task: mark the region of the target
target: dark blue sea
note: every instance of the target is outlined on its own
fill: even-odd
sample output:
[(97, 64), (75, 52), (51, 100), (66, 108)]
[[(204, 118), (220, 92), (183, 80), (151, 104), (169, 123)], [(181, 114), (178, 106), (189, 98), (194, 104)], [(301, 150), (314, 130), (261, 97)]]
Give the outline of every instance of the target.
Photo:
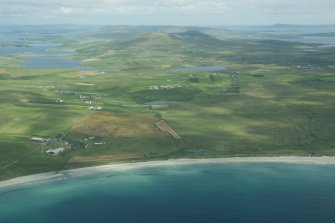
[(0, 190), (0, 223), (82, 223), (86, 222), (93, 223), (207, 223), (215, 222), (240, 223), (335, 223), (335, 165), (254, 164), (221, 164), (207, 165), (195, 165), (171, 167), (137, 169), (137, 170), (118, 171), (73, 179), (69, 179), (18, 188), (5, 192)]

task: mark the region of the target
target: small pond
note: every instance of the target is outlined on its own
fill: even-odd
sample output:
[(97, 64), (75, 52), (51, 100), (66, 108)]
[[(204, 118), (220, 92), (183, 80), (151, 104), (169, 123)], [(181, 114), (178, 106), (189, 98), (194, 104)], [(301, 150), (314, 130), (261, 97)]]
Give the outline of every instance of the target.
[(21, 45), (14, 46), (16, 45), (8, 46), (1, 46), (0, 44), (0, 56), (6, 56), (15, 54), (20, 53), (25, 53), (44, 54), (52, 54), (54, 53), (51, 49), (60, 45), (56, 43), (47, 43), (41, 42), (39, 43), (33, 44), (29, 46), (19, 46)]
[(178, 72), (195, 71), (218, 71), (227, 70), (227, 67), (223, 66), (197, 66), (197, 67), (181, 68), (175, 68), (170, 70), (173, 72)]
[(79, 60), (63, 57), (53, 57), (49, 56), (47, 57), (24, 57), (25, 63), (24, 61), (23, 65), (29, 68), (33, 68), (46, 69), (51, 68), (58, 69), (56, 68), (63, 69), (86, 70), (92, 70), (92, 68), (87, 66), (82, 66), (82, 62)]
[(169, 103), (166, 101), (152, 101), (150, 102), (146, 102), (145, 105), (166, 105)]

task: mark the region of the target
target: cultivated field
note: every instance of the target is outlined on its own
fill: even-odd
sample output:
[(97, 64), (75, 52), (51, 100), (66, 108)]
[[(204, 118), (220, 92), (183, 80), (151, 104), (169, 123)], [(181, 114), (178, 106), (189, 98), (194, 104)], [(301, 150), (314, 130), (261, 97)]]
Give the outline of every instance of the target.
[(164, 120), (161, 120), (157, 122), (156, 121), (155, 126), (161, 130), (161, 131), (166, 132), (171, 135), (174, 139), (181, 139), (181, 138), (176, 131), (172, 129)]
[(162, 137), (162, 134), (158, 130), (154, 128), (153, 123), (156, 123), (156, 118), (148, 115), (134, 114), (115, 114), (111, 112), (95, 112), (90, 114), (78, 124), (74, 126), (71, 130), (72, 132), (89, 136), (111, 137), (114, 138), (123, 137), (130, 138), (135, 137), (133, 138), (152, 137)]

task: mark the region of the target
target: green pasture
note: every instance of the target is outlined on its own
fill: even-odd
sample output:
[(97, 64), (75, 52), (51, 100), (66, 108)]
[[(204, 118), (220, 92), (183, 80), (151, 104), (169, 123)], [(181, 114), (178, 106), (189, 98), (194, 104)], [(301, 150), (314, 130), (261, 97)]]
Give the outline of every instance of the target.
[[(149, 160), (188, 157), (194, 158), (211, 157), (300, 155), (305, 156), (335, 156), (335, 67), (335, 47), (322, 47), (317, 44), (294, 43), (274, 40), (245, 40), (245, 32), (199, 28), (195, 30), (167, 27), (161, 33), (143, 28), (123, 28), (124, 33), (113, 32), (113, 28), (86, 34), (80, 34), (80, 38), (61, 35), (50, 39), (64, 43), (58, 49), (70, 49), (79, 52), (72, 57), (82, 60), (84, 64), (99, 72), (95, 75), (78, 75), (78, 70), (66, 69), (32, 69), (20, 66), (21, 55), (1, 56), (0, 71), (0, 180), (24, 175), (113, 162), (132, 162), (137, 160), (113, 160), (105, 162), (70, 163), (71, 158), (79, 156), (95, 156), (131, 154), (145, 154), (143, 160)], [(97, 137), (89, 142), (87, 138), (95, 136), (72, 132), (73, 127), (88, 116), (92, 112), (103, 112), (107, 114), (121, 114), (128, 118), (141, 114), (156, 120), (164, 119), (183, 139), (175, 141), (167, 134), (163, 137), (137, 135), (133, 137)], [(72, 144), (72, 148), (57, 156), (48, 156), (44, 151), (49, 147), (31, 141), (31, 137), (57, 138), (64, 135), (63, 139)], [(187, 68), (200, 66), (226, 66), (228, 70), (172, 72), (172, 68)], [(153, 101), (165, 101), (169, 108), (159, 109), (144, 104)], [(153, 90), (153, 86), (164, 86), (158, 90)], [(98, 110), (90, 110), (90, 107), (102, 107)], [(95, 146), (94, 142), (105, 142)], [(116, 31), (122, 27), (113, 27)]]

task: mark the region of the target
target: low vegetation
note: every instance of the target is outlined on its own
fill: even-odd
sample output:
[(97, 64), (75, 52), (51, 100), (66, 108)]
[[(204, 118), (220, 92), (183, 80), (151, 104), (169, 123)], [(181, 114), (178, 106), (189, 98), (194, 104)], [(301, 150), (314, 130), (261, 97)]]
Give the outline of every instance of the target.
[[(155, 28), (137, 27), (124, 28), (119, 32), (120, 27), (106, 27), (98, 31), (68, 36), (65, 34), (52, 40), (63, 44), (55, 50), (73, 50), (78, 52), (71, 57), (84, 62), (84, 66), (91, 69), (57, 68), (30, 68), (22, 65), (22, 54), (0, 56), (0, 180), (23, 175), (108, 163), (188, 157), (192, 158), (209, 157), (300, 155), (311, 156), (335, 155), (335, 56), (335, 47), (312, 44), (265, 39), (245, 39), (246, 31), (204, 28), (158, 27), (159, 33)], [(66, 149), (58, 155), (48, 155), (46, 151), (60, 148)], [(247, 32), (255, 36), (263, 34), (256, 30)], [(223, 70), (210, 70), (216, 66), (225, 66)], [(33, 141), (32, 137), (40, 137), (43, 141)], [(38, 38), (32, 31), (31, 39)], [(199, 70), (189, 69), (195, 67), (203, 67)], [(157, 101), (165, 104), (151, 103)]]

